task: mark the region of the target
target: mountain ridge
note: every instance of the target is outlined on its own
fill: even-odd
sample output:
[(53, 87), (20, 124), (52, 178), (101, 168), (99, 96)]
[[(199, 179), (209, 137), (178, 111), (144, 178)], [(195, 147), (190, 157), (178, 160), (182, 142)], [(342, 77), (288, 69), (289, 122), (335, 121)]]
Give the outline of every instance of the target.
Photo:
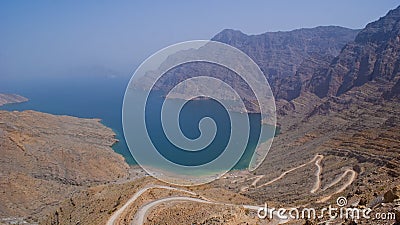
[[(389, 11), (387, 15), (374, 22), (370, 23), (356, 36), (355, 40), (346, 44), (339, 55), (332, 60), (331, 65), (323, 70), (314, 74), (309, 85), (309, 90), (321, 98), (331, 95), (338, 96), (344, 93), (354, 87), (361, 86), (369, 81), (376, 80), (387, 83), (387, 89), (391, 89), (398, 78), (400, 70), (400, 6), (395, 9)], [(396, 95), (392, 93), (389, 96)]]
[[(299, 96), (303, 87), (304, 81), (310, 79), (308, 76), (301, 79), (295, 74), (303, 62), (307, 60), (311, 61), (314, 60), (318, 61), (322, 58), (332, 58), (338, 54), (345, 44), (354, 39), (359, 30), (355, 30), (334, 26), (322, 26), (314, 28), (308, 28), (282, 32), (268, 32), (257, 35), (247, 35), (238, 30), (226, 29), (215, 35), (211, 40), (221, 42), (237, 48), (247, 54), (261, 69), (268, 81), (276, 99), (292, 100)], [(189, 74), (195, 71), (201, 72), (202, 74), (221, 79), (226, 82), (231, 81), (239, 86), (245, 86), (244, 82), (237, 78), (224, 72), (221, 68), (218, 69), (202, 65), (200, 70), (194, 66), (180, 67), (163, 75), (162, 79), (154, 89), (168, 92), (171, 87), (186, 79)], [(245, 90), (240, 93), (241, 96), (245, 96), (247, 101), (254, 102), (254, 98), (248, 98), (253, 95)], [(184, 57), (185, 52), (181, 52), (173, 55), (173, 57)], [(252, 108), (251, 104), (247, 104), (251, 112), (257, 112), (256, 107)], [(144, 77), (142, 83), (147, 84), (146, 77)]]
[(266, 32), (258, 35), (247, 35), (238, 30), (226, 29), (215, 35), (211, 40), (218, 41), (231, 45), (241, 50), (250, 56), (259, 66), (265, 75), (270, 84), (275, 97), (279, 99), (291, 100), (299, 96), (303, 85), (302, 81), (295, 75), (301, 63), (309, 58), (318, 60), (321, 57), (337, 56), (348, 41), (352, 41), (360, 30), (351, 29), (338, 26), (320, 26), (312, 28), (302, 28), (289, 31)]

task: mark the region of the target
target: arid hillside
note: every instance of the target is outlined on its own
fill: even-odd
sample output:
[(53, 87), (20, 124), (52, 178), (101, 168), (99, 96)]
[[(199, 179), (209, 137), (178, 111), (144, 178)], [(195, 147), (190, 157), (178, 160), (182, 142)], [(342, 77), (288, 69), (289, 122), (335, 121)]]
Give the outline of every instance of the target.
[(108, 183), (128, 176), (128, 167), (123, 158), (111, 149), (111, 145), (116, 141), (112, 130), (104, 126), (96, 119), (81, 119), (68, 116), (57, 116), (33, 111), (15, 112), (0, 111), (0, 150), (1, 154), (0, 165), (0, 217), (3, 222), (8, 218), (23, 218), (31, 222), (37, 221), (72, 193), (90, 186)]
[[(278, 121), (281, 133), (275, 138), (266, 160), (256, 171), (232, 171), (220, 179), (206, 185), (188, 188), (172, 186), (158, 182), (151, 178), (144, 178), (121, 184), (105, 185), (74, 194), (72, 198), (66, 201), (43, 220), (43, 224), (76, 224), (78, 220), (86, 224), (89, 220), (95, 224), (287, 224), (391, 224), (400, 224), (400, 214), (399, 198), (400, 194), (400, 127), (399, 86), (400, 6), (377, 21), (370, 24), (340, 49), (310, 54), (318, 57), (307, 57), (296, 65), (296, 70), (284, 76), (275, 76), (272, 84), (285, 84), (274, 86), (274, 93), (278, 94), (277, 103)], [(374, 219), (353, 221), (343, 219), (281, 220), (262, 220), (257, 217), (257, 210), (266, 203), (273, 207), (314, 207), (318, 209), (331, 205), (336, 205), (336, 199), (341, 196), (346, 197), (348, 206), (362, 208), (371, 207), (374, 213), (391, 213), (397, 217), (385, 220)], [(269, 65), (263, 59), (267, 53), (251, 45), (255, 43), (259, 46), (271, 46), (264, 40), (273, 40), (269, 35), (251, 36), (228, 30), (216, 36), (215, 40), (219, 39), (242, 49), (262, 65)], [(281, 44), (283, 49), (288, 45)]]

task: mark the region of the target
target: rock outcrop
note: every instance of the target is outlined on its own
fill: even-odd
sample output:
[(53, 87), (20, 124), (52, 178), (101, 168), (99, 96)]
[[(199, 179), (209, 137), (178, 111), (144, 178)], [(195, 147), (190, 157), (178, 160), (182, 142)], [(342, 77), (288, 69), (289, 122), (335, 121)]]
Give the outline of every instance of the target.
[(28, 101), (28, 99), (22, 96), (14, 94), (4, 94), (0, 93), (0, 106), (7, 104), (14, 103), (19, 103)]

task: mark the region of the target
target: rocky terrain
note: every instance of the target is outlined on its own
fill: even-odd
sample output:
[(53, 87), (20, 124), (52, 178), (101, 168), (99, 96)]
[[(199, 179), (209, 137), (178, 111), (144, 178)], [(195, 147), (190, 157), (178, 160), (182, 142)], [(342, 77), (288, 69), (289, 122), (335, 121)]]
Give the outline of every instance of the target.
[[(193, 187), (172, 187), (147, 176), (133, 181), (94, 186), (75, 192), (54, 208), (40, 222), (44, 224), (281, 224), (389, 224), (400, 224), (400, 208), (399, 203), (400, 191), (400, 72), (399, 68), (400, 38), (400, 6), (377, 21), (369, 24), (360, 32), (336, 27), (326, 27), (291, 31), (298, 36), (290, 37), (290, 31), (249, 36), (237, 31), (225, 30), (213, 38), (234, 45), (247, 53), (260, 65), (270, 82), (277, 99), (277, 108), (280, 133), (275, 139), (267, 158), (256, 171), (233, 171), (211, 184)], [(336, 207), (336, 199), (340, 196), (347, 197), (347, 205), (361, 208), (370, 207), (373, 213), (394, 213), (396, 218), (381, 220), (374, 218), (369, 220), (319, 219), (286, 221), (282, 220), (261, 220), (257, 218), (257, 209), (265, 203), (273, 207), (314, 207), (318, 209), (331, 205)], [(79, 180), (78, 184), (99, 181), (91, 178), (80, 179), (72, 173), (56, 174), (39, 178), (60, 177), (75, 177), (71, 180)], [(22, 148), (15, 144), (15, 148), (23, 152)], [(5, 138), (11, 144), (13, 139)], [(178, 76), (173, 82), (183, 78)]]
[(128, 177), (128, 167), (122, 156), (115, 153), (111, 147), (116, 140), (112, 130), (102, 125), (98, 119), (81, 119), (68, 116), (57, 116), (33, 111), (15, 112), (0, 111), (0, 149), (1, 153), (0, 166), (0, 221), (7, 221), (7, 218), (23, 218), (28, 221), (33, 222), (38, 220), (54, 206), (58, 204), (72, 193), (94, 185), (102, 184)]
[(354, 30), (346, 28), (334, 26), (320, 26), (322, 27), (300, 29), (284, 32), (268, 32), (257, 35), (247, 35), (242, 32), (228, 29), (224, 30), (212, 38), (212, 40), (222, 42), (233, 46), (241, 50), (247, 54), (256, 62), (267, 78), (274, 94), (275, 98), (280, 99), (292, 100), (300, 95), (300, 92), (306, 80), (306, 78), (295, 75), (302, 63), (309, 61), (319, 61), (320, 58), (332, 58), (338, 55), (341, 50), (348, 42), (353, 41), (359, 30)]
[[(222, 188), (217, 188), (206, 185), (192, 187), (188, 188), (180, 187), (172, 187), (147, 176), (146, 178), (140, 178), (134, 181), (121, 184), (108, 185), (104, 185), (93, 187), (81, 192), (76, 193), (69, 198), (56, 210), (50, 215), (42, 221), (42, 224), (74, 224), (78, 223), (85, 224), (130, 224), (135, 217), (137, 212), (144, 210), (144, 205), (155, 202), (158, 206), (157, 200), (171, 199), (171, 204), (167, 201), (159, 203), (163, 208), (156, 207), (157, 211), (151, 211), (151, 215), (147, 215), (150, 221), (147, 224), (187, 224), (191, 221), (201, 223), (200, 221), (204, 220), (204, 224), (209, 224), (207, 217), (214, 216), (216, 221), (222, 219), (223, 212), (228, 209), (231, 210), (230, 218), (225, 218), (232, 221), (240, 221), (237, 217), (238, 213), (242, 215), (242, 222), (246, 221), (248, 211), (239, 205), (255, 203), (254, 201), (239, 194)], [(185, 201), (178, 201), (182, 197), (200, 199), (200, 195), (202, 199), (212, 199), (230, 204), (230, 206), (221, 207), (221, 204), (199, 204), (194, 202), (184, 205), (175, 205), (173, 200), (185, 204)], [(140, 193), (132, 204), (125, 205), (131, 197), (136, 195)], [(125, 209), (114, 217), (121, 207)]]
[(23, 102), (28, 101), (28, 99), (19, 95), (13, 94), (4, 94), (0, 93), (0, 106), (7, 104), (14, 103), (19, 103)]
[(374, 22), (369, 24), (358, 34), (353, 42), (349, 43), (344, 47), (339, 56), (335, 58), (330, 66), (314, 74), (307, 88), (321, 98), (332, 95), (338, 96), (355, 87), (361, 86), (370, 81), (374, 80), (389, 85), (385, 90), (387, 99), (396, 95), (397, 87), (393, 85), (398, 81), (400, 69), (400, 35), (400, 25), (399, 21), (400, 13), (400, 9), (390, 11), (386, 16)]
[[(306, 75), (312, 78), (305, 83), (300, 96), (290, 101), (279, 99), (277, 103), (281, 133), (275, 140), (266, 160), (249, 179), (247, 174), (247, 186), (242, 183), (223, 183), (253, 199), (285, 205), (301, 205), (333, 203), (338, 196), (345, 196), (362, 207), (377, 201), (385, 194), (399, 186), (400, 164), (400, 131), (399, 120), (400, 116), (398, 82), (400, 78), (399, 63), (400, 8), (391, 11), (384, 17), (366, 26), (357, 36), (354, 41), (346, 45), (337, 57), (325, 60), (321, 58), (317, 61), (304, 62), (305, 68), (299, 68), (295, 75), (301, 79)], [(386, 207), (378, 204), (374, 210), (378, 211), (383, 207), (389, 212), (397, 211), (393, 198)], [(302, 167), (298, 167), (317, 155), (325, 156), (321, 161), (320, 169), (314, 160)], [(267, 182), (279, 176), (283, 171), (291, 171), (281, 179), (271, 184)], [(312, 181), (316, 176), (316, 172), (321, 182), (318, 186)], [(374, 221), (374, 224), (394, 224), (390, 221)], [(254, 183), (254, 178), (262, 177)]]

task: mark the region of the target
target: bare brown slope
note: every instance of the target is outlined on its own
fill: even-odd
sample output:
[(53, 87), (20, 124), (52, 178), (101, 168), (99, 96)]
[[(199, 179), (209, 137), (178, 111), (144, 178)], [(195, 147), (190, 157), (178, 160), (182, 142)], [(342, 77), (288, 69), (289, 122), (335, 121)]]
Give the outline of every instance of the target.
[(114, 134), (112, 130), (102, 125), (98, 119), (83, 119), (66, 116), (57, 116), (33, 111), (15, 112), (0, 111), (0, 202), (0, 218), (11, 217), (33, 217), (34, 221), (74, 191), (81, 189), (89, 185), (105, 183), (127, 176), (128, 172), (128, 167), (122, 156), (115, 153), (110, 147), (115, 141)]

